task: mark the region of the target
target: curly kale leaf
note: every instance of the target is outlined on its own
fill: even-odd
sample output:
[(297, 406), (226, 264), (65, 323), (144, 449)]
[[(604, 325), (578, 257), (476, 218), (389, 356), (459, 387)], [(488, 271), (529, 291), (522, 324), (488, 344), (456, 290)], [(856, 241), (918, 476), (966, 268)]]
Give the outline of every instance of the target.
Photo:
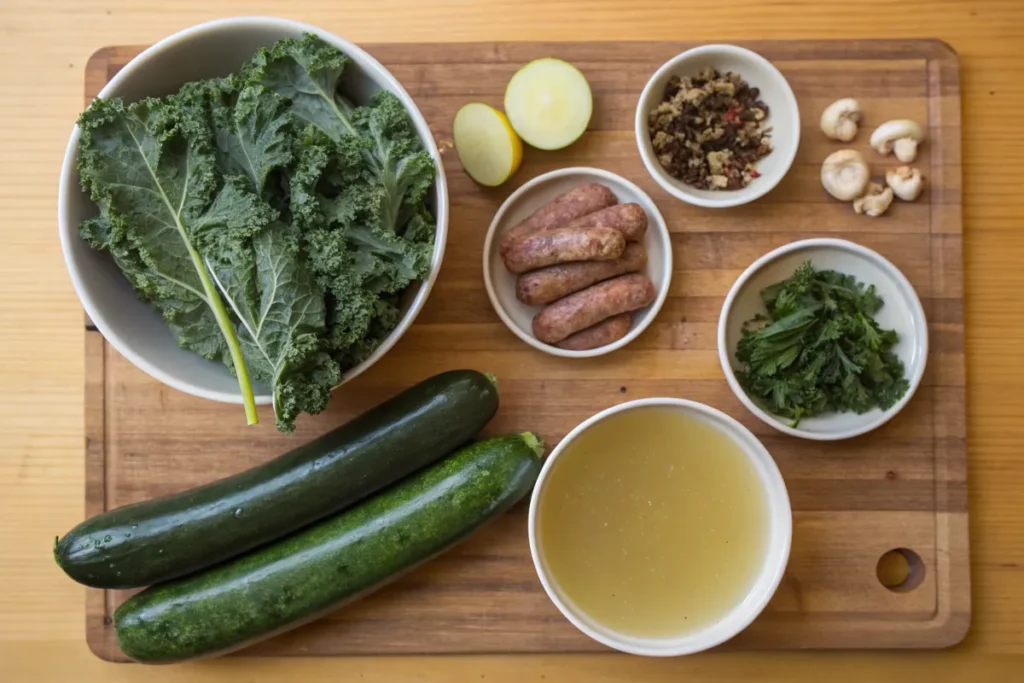
[(345, 368), (367, 357), (395, 326), (400, 317), (395, 295), (429, 271), (434, 232), (433, 219), (422, 202), (434, 178), (434, 163), (423, 149), (407, 111), (393, 93), (378, 92), (366, 106), (356, 107), (340, 94), (339, 87), (348, 59), (316, 37), (308, 35), (299, 40), (285, 40), (258, 54), (246, 71), (247, 81), (271, 89), (289, 102), (289, 111), (299, 130), (298, 162), (289, 182), (291, 214), (303, 230), (314, 273), (328, 292), (329, 345)]
[(351, 183), (361, 184), (371, 196), (358, 199), (359, 203), (376, 205), (371, 209), (374, 226), (388, 233), (400, 233), (423, 199), (434, 178), (434, 164), (428, 153), (423, 149), (408, 113), (396, 95), (386, 91), (376, 93), (367, 106), (356, 107), (339, 93), (341, 78), (349, 60), (344, 55), (315, 36), (307, 35), (302, 38), (282, 40), (270, 49), (261, 50), (247, 69), (247, 82), (261, 84), (285, 98), (294, 119), (320, 131), (335, 144), (333, 152), (342, 161), (336, 173), (327, 179), (337, 190)]
[(235, 242), (256, 231), (273, 217), (252, 198), (237, 194), (233, 185), (218, 190), (212, 152), (201, 136), (206, 128), (173, 101), (146, 100), (128, 106), (119, 100), (97, 101), (80, 119), (81, 132), (79, 169), (83, 184), (102, 211), (100, 221), (87, 221), (83, 228), (84, 237), (95, 244), (107, 243), (121, 267), (132, 264), (138, 269), (126, 274), (143, 298), (157, 308), (169, 322), (181, 346), (227, 363), (236, 372), (249, 423), (257, 421), (252, 389), (233, 324), (203, 262), (198, 245), (204, 240)]
[(243, 86), (239, 78), (233, 77), (188, 83), (179, 91), (177, 98), (183, 107), (193, 112), (195, 116), (209, 120), (212, 129), (218, 171), (225, 176), (239, 176), (247, 179), (248, 190), (274, 204), (279, 187), (269, 182), (272, 172), (288, 167), (292, 160), (291, 117), (285, 110), (287, 105), (282, 98), (260, 86)]
[(276, 222), (252, 239), (250, 249), (220, 252), (210, 263), (213, 277), (239, 321), (238, 336), (248, 365), (255, 377), (274, 388), (274, 410), (280, 431), (291, 431), (296, 417), (300, 412), (319, 413), (326, 407), (331, 388), (341, 381), (340, 368), (327, 352), (323, 339), (326, 329), (326, 314), (323, 291), (311, 277), (301, 250), (298, 231), (292, 226)]
[(291, 124), (289, 116), (285, 112), (285, 103), (276, 95), (257, 86), (248, 86), (241, 90), (228, 119), (224, 113), (213, 121), (222, 168), (226, 174), (241, 174), (249, 180), (252, 191), (260, 195), (264, 194), (270, 174), (275, 170), (287, 167), (292, 160), (292, 142), (287, 131)]
[[(306, 257), (296, 248), (284, 248), (277, 236), (276, 212), (253, 192), (242, 176), (219, 176), (211, 128), (194, 101), (183, 96), (126, 105), (118, 100), (98, 101), (83, 115), (80, 171), (83, 182), (102, 212), (82, 225), (82, 234), (93, 246), (108, 250), (142, 299), (164, 315), (181, 346), (228, 365), (238, 377), (244, 399), (253, 403), (249, 374), (273, 387), (280, 428), (289, 429), (297, 411), (323, 409), (326, 394), (341, 374), (335, 362), (324, 353), (326, 324), (322, 290), (302, 271)], [(322, 383), (298, 391), (311, 377)], [(259, 312), (245, 318), (239, 311)]]
[(735, 354), (744, 367), (737, 374), (741, 384), (752, 397), (773, 413), (791, 418), (794, 427), (804, 418), (827, 412), (846, 411), (862, 413), (877, 407), (884, 409), (896, 403), (909, 389), (902, 363), (892, 350), (898, 341), (896, 331), (882, 329), (873, 317), (884, 303), (872, 286), (867, 287), (852, 276), (829, 270), (817, 271), (808, 260), (797, 268), (790, 278), (765, 288), (761, 293), (769, 314), (746, 322)]
[(434, 178), (434, 165), (428, 153), (423, 150), (407, 112), (395, 94), (381, 90), (373, 96), (369, 106), (355, 109), (354, 122), (361, 135), (372, 142), (372, 162), (370, 167), (376, 177), (379, 208), (375, 216), (378, 225), (384, 232), (394, 232), (403, 228), (413, 209), (420, 205)]
[(304, 125), (308, 123), (320, 129), (336, 142), (348, 135), (355, 135), (355, 130), (351, 120), (353, 106), (338, 93), (339, 82), (351, 59), (317, 37), (308, 34), (299, 39), (283, 39), (270, 48), (260, 49), (245, 70), (244, 76), (248, 83), (259, 83), (288, 100), (292, 115)]

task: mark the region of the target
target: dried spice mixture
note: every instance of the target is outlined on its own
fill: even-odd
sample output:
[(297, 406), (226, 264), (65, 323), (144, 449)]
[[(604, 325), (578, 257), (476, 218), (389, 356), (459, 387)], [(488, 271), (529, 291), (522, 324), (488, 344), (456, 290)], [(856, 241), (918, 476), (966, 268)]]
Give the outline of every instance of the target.
[(721, 73), (709, 66), (697, 78), (673, 76), (665, 88), (663, 100), (649, 115), (649, 131), (653, 147), (660, 163), (670, 175), (699, 189), (712, 190), (737, 190), (746, 186), (757, 176), (756, 163), (771, 152), (770, 127), (765, 124), (770, 109), (759, 97), (759, 89), (748, 84), (738, 74), (731, 72)]

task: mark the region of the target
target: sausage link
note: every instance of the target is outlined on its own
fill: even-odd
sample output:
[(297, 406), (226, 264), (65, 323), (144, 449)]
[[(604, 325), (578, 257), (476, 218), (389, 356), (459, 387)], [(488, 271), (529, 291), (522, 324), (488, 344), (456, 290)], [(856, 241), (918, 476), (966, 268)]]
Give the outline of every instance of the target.
[(578, 218), (571, 222), (565, 227), (587, 227), (602, 226), (611, 227), (621, 232), (627, 241), (632, 242), (642, 239), (646, 231), (648, 223), (647, 215), (639, 204), (633, 203), (613, 205)]
[(560, 348), (570, 350), (587, 350), (599, 348), (607, 345), (624, 337), (630, 329), (632, 314), (628, 312), (608, 318), (592, 326), (571, 335), (556, 344)]
[(516, 240), (539, 231), (565, 226), (573, 220), (617, 203), (617, 199), (610, 189), (598, 183), (585, 183), (557, 197), (540, 208), (523, 221), (510, 229), (504, 236), (500, 244), (500, 252), (503, 256)]
[(571, 261), (604, 260), (616, 259), (624, 252), (625, 240), (621, 233), (611, 228), (601, 226), (589, 228), (562, 228), (529, 235), (514, 242), (503, 258), (506, 268), (513, 273), (521, 273), (551, 265)]
[(647, 276), (640, 274), (628, 274), (604, 281), (568, 296), (549, 305), (534, 317), (532, 326), (535, 337), (545, 343), (554, 344), (609, 317), (641, 308), (651, 303), (656, 295), (655, 286)]
[(603, 280), (623, 274), (639, 271), (645, 267), (647, 259), (645, 250), (639, 243), (631, 242), (626, 245), (621, 256), (615, 260), (574, 262), (554, 265), (520, 275), (517, 279), (516, 288), (516, 296), (519, 301), (527, 305), (544, 305)]

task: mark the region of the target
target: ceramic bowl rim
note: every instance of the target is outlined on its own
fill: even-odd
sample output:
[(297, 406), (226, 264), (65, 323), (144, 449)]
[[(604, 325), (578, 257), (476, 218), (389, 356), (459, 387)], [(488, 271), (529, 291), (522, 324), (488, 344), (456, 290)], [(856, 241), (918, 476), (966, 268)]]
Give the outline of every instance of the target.
[[(743, 205), (759, 199), (774, 189), (789, 172), (798, 152), (801, 133), (801, 122), (799, 108), (794, 92), (783, 74), (771, 61), (754, 51), (737, 45), (716, 43), (703, 45), (686, 50), (665, 62), (648, 80), (637, 102), (634, 121), (634, 131), (637, 144), (644, 167), (661, 188), (676, 198), (693, 205), (708, 208), (728, 208)], [(792, 131), (794, 138), (790, 153), (783, 159), (777, 171), (770, 176), (758, 177), (758, 181), (740, 190), (717, 193), (722, 196), (705, 197), (681, 188), (673, 183), (664, 169), (655, 160), (649, 137), (647, 118), (655, 86), (667, 73), (675, 71), (684, 61), (716, 52), (729, 53), (740, 59), (745, 59), (758, 64), (782, 84), (781, 95), (786, 103), (786, 115), (792, 119)]]
[[(792, 509), (787, 487), (774, 459), (758, 438), (736, 419), (713, 407), (693, 400), (669, 397), (653, 397), (624, 402), (605, 409), (584, 420), (565, 436), (546, 458), (531, 495), (528, 517), (528, 531), (531, 556), (537, 574), (548, 597), (568, 620), (582, 632), (602, 644), (620, 651), (638, 655), (664, 657), (691, 654), (712, 648), (730, 639), (748, 627), (764, 609), (778, 588), (787, 567), (792, 543)], [(598, 422), (621, 412), (646, 407), (670, 407), (698, 414), (702, 419), (714, 423), (740, 446), (741, 450), (754, 462), (768, 498), (769, 514), (772, 521), (772, 543), (766, 549), (760, 570), (746, 597), (724, 617), (703, 629), (680, 636), (664, 638), (644, 638), (617, 633), (612, 629), (589, 621), (559, 595), (544, 563), (537, 532), (538, 512), (546, 481), (559, 457), (580, 434)], [(758, 596), (754, 601), (750, 599), (756, 592)]]
[[(732, 391), (748, 410), (766, 424), (788, 435), (819, 441), (831, 441), (847, 439), (867, 433), (887, 423), (907, 405), (919, 387), (927, 365), (929, 346), (927, 322), (923, 306), (912, 284), (896, 266), (876, 251), (851, 241), (837, 238), (811, 238), (792, 242), (766, 253), (749, 266), (733, 284), (723, 304), (718, 321), (717, 338), (718, 355), (723, 372)], [(880, 413), (877, 419), (855, 428), (830, 432), (814, 432), (790, 426), (761, 408), (750, 398), (740, 385), (732, 365), (732, 350), (727, 347), (728, 322), (732, 307), (739, 293), (750, 279), (767, 264), (790, 253), (811, 248), (826, 248), (852, 252), (872, 261), (893, 280), (904, 296), (913, 317), (922, 324), (915, 326), (915, 335), (909, 342), (915, 346), (921, 358), (908, 380), (910, 386), (905, 394), (896, 404)]]
[[(653, 200), (633, 182), (611, 171), (592, 167), (577, 166), (557, 169), (542, 174), (531, 179), (518, 188), (504, 201), (495, 214), (488, 228), (483, 247), (482, 262), (485, 288), (492, 307), (506, 326), (520, 339), (534, 348), (554, 356), (569, 358), (588, 358), (604, 355), (627, 345), (642, 333), (654, 320), (665, 302), (671, 286), (673, 259), (670, 234), (664, 219)], [(663, 245), (661, 261), (665, 278), (664, 286), (659, 288), (655, 299), (648, 307), (644, 315), (624, 337), (602, 347), (586, 350), (568, 350), (542, 342), (518, 326), (505, 309), (498, 297), (490, 262), (498, 227), (506, 214), (523, 196), (534, 188), (552, 180), (576, 174), (592, 175), (609, 182), (623, 185), (649, 204), (653, 211), (648, 213), (648, 230), (656, 230)]]

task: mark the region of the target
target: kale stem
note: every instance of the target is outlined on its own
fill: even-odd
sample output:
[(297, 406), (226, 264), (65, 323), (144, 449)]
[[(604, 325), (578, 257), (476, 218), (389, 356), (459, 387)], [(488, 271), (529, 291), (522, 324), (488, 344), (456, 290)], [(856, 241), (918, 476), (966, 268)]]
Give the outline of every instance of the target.
[(259, 420), (251, 382), (237, 337), (220, 294), (214, 286), (204, 263), (201, 257), (194, 247), (186, 240), (187, 247), (212, 311), (228, 346), (238, 382), (248, 425), (258, 424)]
[(129, 133), (161, 199), (170, 215), (174, 219), (177, 232), (188, 252), (203, 288), (208, 303), (228, 346), (237, 377), (248, 424), (252, 425), (258, 423), (258, 417), (250, 379), (248, 374), (237, 338), (220, 295), (214, 286), (201, 256), (192, 244), (190, 237), (181, 220), (181, 214), (188, 185), (188, 176), (186, 171), (185, 185), (179, 206), (176, 208), (167, 195), (154, 168), (146, 155), (142, 144), (129, 127)]

